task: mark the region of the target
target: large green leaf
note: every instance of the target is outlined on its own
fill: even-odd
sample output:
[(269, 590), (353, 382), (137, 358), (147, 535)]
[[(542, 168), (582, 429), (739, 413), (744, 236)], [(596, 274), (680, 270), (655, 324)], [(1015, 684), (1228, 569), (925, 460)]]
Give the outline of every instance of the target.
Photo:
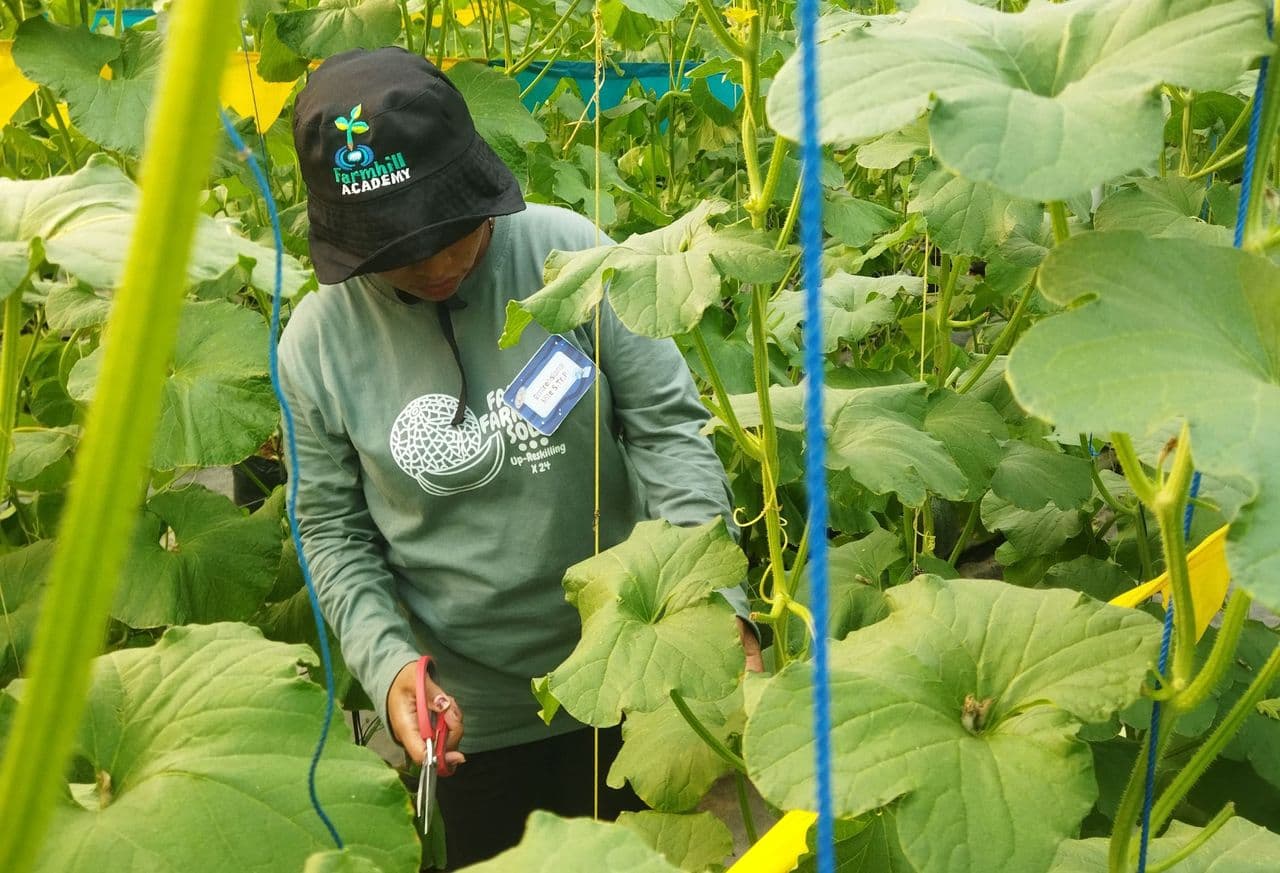
[(729, 829), (711, 812), (676, 814), (651, 811), (643, 811), (636, 813), (626, 812), (619, 816), (617, 823), (639, 834), (647, 844), (660, 853), (670, 863), (689, 873), (702, 873), (709, 868), (719, 870), (725, 859), (733, 850), (733, 841)]
[(1162, 178), (1140, 179), (1117, 190), (1100, 203), (1094, 215), (1093, 228), (1100, 231), (1125, 230), (1139, 230), (1150, 236), (1185, 237), (1219, 245), (1231, 245), (1233, 236), (1230, 228), (1206, 223), (1200, 218), (1207, 191), (1205, 185), (1198, 181), (1172, 176)]
[[(60, 266), (88, 284), (100, 288), (113, 287), (120, 275), (133, 231), (138, 187), (106, 156), (95, 156), (76, 174), (29, 181), (0, 179), (0, 299), (12, 292), (27, 274), (32, 244), (38, 239), (47, 260)], [(255, 261), (252, 281), (257, 288), (272, 289), (274, 281), (274, 252), (243, 238), (227, 223), (200, 216), (187, 270), (188, 280), (194, 282), (217, 278), (242, 255)], [(285, 255), (284, 294), (293, 295), (306, 279), (296, 260)]]
[[(1280, 836), (1243, 818), (1234, 817), (1186, 859), (1168, 868), (1168, 873), (1271, 873), (1280, 867)], [(1082, 841), (1069, 841), (1062, 844), (1050, 873), (1108, 873), (1109, 839), (1096, 838)], [(1187, 845), (1201, 833), (1201, 829), (1175, 821), (1164, 836), (1151, 841), (1148, 859), (1152, 865), (1170, 857)]]
[(272, 14), (279, 41), (299, 56), (305, 58), (325, 58), (354, 48), (377, 49), (393, 43), (400, 34), (402, 20), (397, 0), (320, 0), (316, 7)]
[[(876, 330), (893, 323), (896, 316), (895, 295), (910, 286), (914, 278), (909, 276), (869, 277), (852, 275), (841, 271), (823, 279), (822, 288), (823, 351), (830, 353), (842, 342), (857, 343)], [(781, 291), (769, 305), (768, 319), (770, 329), (780, 341), (783, 349), (793, 354), (800, 349), (793, 337), (804, 321), (806, 295), (802, 292)]]
[[(608, 785), (621, 789), (625, 780), (645, 803), (656, 809), (673, 812), (692, 810), (717, 780), (728, 772), (728, 764), (700, 739), (670, 700), (651, 711), (629, 713), (622, 726), (623, 745), (608, 773)], [(736, 691), (720, 701), (691, 700), (686, 703), (704, 727), (721, 742), (727, 743), (731, 734), (741, 734), (743, 723), (743, 703), (741, 691)]]
[[(267, 374), (267, 327), (260, 314), (219, 300), (184, 305), (173, 363), (165, 382), (160, 421), (154, 443), (152, 466), (159, 470), (234, 464), (253, 454), (274, 431), (280, 414)], [(68, 391), (79, 403), (91, 402), (104, 352), (102, 346), (74, 366), (68, 381)]]
[(70, 453), (78, 444), (79, 437), (75, 431), (62, 429), (32, 429), (13, 433), (13, 448), (10, 455), (7, 476), (8, 481), (30, 490), (51, 490), (65, 483), (70, 464)]
[(705, 309), (720, 300), (722, 277), (757, 282), (778, 281), (787, 273), (788, 254), (775, 251), (763, 238), (742, 230), (713, 228), (711, 219), (728, 211), (728, 204), (706, 201), (675, 222), (652, 232), (633, 236), (620, 243), (570, 253), (552, 252), (545, 269), (546, 287), (525, 300), (508, 303), (507, 328), (500, 342), (505, 348), (517, 342), (524, 328), (534, 319), (551, 333), (562, 333), (586, 321), (608, 285), (609, 300), (620, 321), (633, 332), (659, 338), (685, 333), (697, 325)]
[(249, 516), (225, 497), (197, 485), (160, 493), (149, 499), (136, 527), (132, 550), (123, 572), (112, 615), (132, 628), (247, 619), (254, 614), (274, 584), (280, 559), (281, 537), (278, 518), (264, 512)]
[(1004, 552), (1000, 556), (1006, 564), (1018, 558), (1052, 555), (1083, 528), (1084, 514), (1076, 510), (1060, 510), (1055, 505), (1047, 504), (1036, 510), (1024, 510), (992, 492), (983, 497), (980, 507), (981, 519), (986, 530), (1003, 532), (1013, 553)]
[(316, 852), (308, 858), (302, 873), (385, 873), (385, 871), (367, 858), (354, 853), (348, 849)]
[(948, 254), (986, 256), (996, 249), (1020, 228), (1037, 226), (1044, 220), (1042, 207), (1032, 201), (1010, 197), (989, 184), (967, 180), (938, 165), (936, 161), (926, 159), (917, 166), (912, 186), (914, 192), (907, 209), (924, 215), (931, 242)]
[(721, 519), (693, 528), (675, 527), (664, 521), (640, 522), (626, 541), (567, 569), (564, 581), (567, 599), (578, 609), (583, 625), (582, 639), (567, 659), (544, 678), (534, 681), (547, 708), (547, 694), (579, 721), (601, 727), (617, 724), (624, 710), (650, 711), (664, 704), (673, 689), (688, 699), (717, 700), (729, 695), (745, 665), (732, 608), (715, 590), (740, 584), (746, 575), (746, 558), (729, 536)]
[(482, 64), (474, 63), (462, 63), (450, 69), (448, 76), (464, 97), (478, 131), (486, 140), (493, 140), (501, 136), (509, 136), (521, 145), (545, 141), (546, 133), (542, 126), (529, 112), (520, 101), (520, 87), (515, 78)]
[(679, 873), (679, 868), (673, 866), (632, 830), (619, 824), (594, 821), (587, 819), (564, 819), (538, 809), (529, 818), (521, 844), (487, 861), (463, 868), (468, 873), (599, 873), (603, 870), (627, 871), (631, 873)]
[[(896, 131), (927, 112), (935, 153), (942, 163), (967, 180), (992, 184), (1010, 195), (1032, 200), (1064, 199), (1155, 160), (1163, 143), (1164, 114), (1158, 88), (1163, 82), (1197, 90), (1228, 88), (1254, 60), (1271, 52), (1261, 4), (1246, 0), (1076, 0), (1063, 4), (1032, 2), (1022, 13), (1004, 13), (962, 0), (922, 0), (901, 25), (854, 29), (820, 47), (820, 134), (825, 142), (841, 145)], [(781, 70), (768, 95), (768, 115), (773, 127), (792, 140), (800, 136), (799, 61), (794, 56)]]
[(968, 481), (968, 489), (963, 500), (977, 500), (985, 492), (1000, 461), (1002, 449), (998, 441), (1008, 437), (1007, 427), (1003, 419), (992, 405), (969, 394), (961, 394), (948, 390), (942, 390), (930, 397), (924, 424), (925, 431), (940, 441), (961, 469)]
[(1035, 511), (1052, 501), (1060, 510), (1078, 509), (1089, 499), (1093, 491), (1089, 460), (1057, 452), (1047, 445), (1037, 447), (1025, 442), (1013, 441), (1008, 444), (991, 480), (991, 489), (995, 495), (1024, 510)]
[(1280, 418), (1280, 269), (1258, 256), (1183, 239), (1149, 239), (1131, 232), (1081, 234), (1051, 253), (1040, 271), (1039, 288), (1053, 303), (1078, 305), (1029, 329), (1011, 353), (1007, 377), (1020, 403), (1032, 413), (1053, 422), (1064, 433), (1125, 431), (1140, 438), (1165, 433), (1183, 419), (1190, 425), (1194, 461), (1207, 473), (1248, 484), (1253, 490), (1231, 525), (1226, 551), (1233, 579), (1274, 611), (1280, 602), (1280, 468), (1275, 464)]
[(623, 5), (635, 12), (642, 14), (657, 21), (669, 21), (675, 18), (682, 12), (686, 5), (686, 0), (622, 0)]
[(53, 552), (53, 540), (41, 540), (32, 544), (0, 556), (0, 593), (3, 597), (4, 612), (0, 617), (0, 688), (24, 672), (33, 638), (41, 600), (46, 583), (45, 575)]
[(830, 234), (844, 244), (855, 247), (863, 247), (877, 236), (892, 229), (900, 222), (901, 218), (896, 212), (878, 204), (853, 197), (842, 188), (827, 192), (825, 199), (824, 225)]
[[(925, 385), (919, 383), (850, 389), (827, 388), (824, 393), (824, 417), (828, 433), (827, 467), (834, 470), (846, 470), (859, 484), (878, 494), (893, 493), (910, 506), (920, 506), (930, 492), (949, 499), (962, 499), (970, 487), (963, 472), (938, 440), (923, 429), (928, 407)], [(804, 430), (804, 386), (773, 387), (769, 393), (777, 428), (799, 432)], [(731, 396), (733, 407), (743, 427), (758, 427), (762, 421), (758, 398), (755, 394)], [(724, 426), (720, 419), (713, 419), (708, 427)]]
[[(253, 629), (235, 623), (173, 628), (153, 647), (115, 652), (97, 659), (78, 751), (96, 772), (96, 784), (74, 785), (57, 810), (37, 870), (55, 873), (114, 870), (149, 873), (191, 869), (214, 873), (243, 873), (247, 870), (300, 870), (310, 854), (333, 847), (328, 831), (312, 810), (307, 791), (307, 772), (324, 710), (324, 690), (298, 676), (297, 663), (315, 658), (308, 648), (267, 642)], [(366, 857), (386, 871), (417, 871), (419, 851), (407, 796), (396, 774), (368, 749), (333, 740), (326, 745), (319, 771), (319, 792), (349, 850)]]
[[(1097, 796), (1089, 747), (1074, 736), (1082, 723), (1097, 723), (1135, 699), (1158, 646), (1159, 624), (1145, 613), (1099, 604), (1073, 592), (1026, 590), (999, 582), (922, 577), (887, 592), (893, 614), (831, 646), (831, 679), (834, 802), (837, 816), (856, 816), (896, 801), (897, 832), (904, 854), (921, 873), (988, 873), (993, 870), (1044, 870), (1059, 842), (1072, 835)], [(767, 800), (785, 809), (809, 808), (814, 790), (811, 664), (793, 663), (771, 679), (749, 717), (742, 746), (752, 779)]]
[(92, 33), (83, 27), (65, 27), (51, 23), (42, 17), (33, 17), (23, 22), (15, 35), (13, 50), (14, 60), (28, 78), (49, 87), (56, 95), (66, 101), (71, 121), (92, 141), (106, 148), (136, 155), (142, 151), (147, 117), (159, 68), (162, 39), (158, 33), (128, 30), (120, 38)]
[[(835, 873), (914, 873), (914, 869), (902, 854), (892, 813), (887, 810), (878, 810), (855, 820), (837, 820), (835, 826), (835, 850), (836, 862)], [(816, 852), (817, 843), (816, 822), (806, 835), (807, 852), (796, 862), (795, 873), (819, 873)]]
[[(829, 553), (829, 635), (835, 639), (843, 639), (850, 633), (879, 621), (888, 614), (885, 596), (881, 589), (881, 578), (887, 569), (905, 557), (900, 537), (877, 527), (862, 538), (833, 547)], [(801, 602), (809, 602), (810, 595), (808, 566), (797, 594)]]

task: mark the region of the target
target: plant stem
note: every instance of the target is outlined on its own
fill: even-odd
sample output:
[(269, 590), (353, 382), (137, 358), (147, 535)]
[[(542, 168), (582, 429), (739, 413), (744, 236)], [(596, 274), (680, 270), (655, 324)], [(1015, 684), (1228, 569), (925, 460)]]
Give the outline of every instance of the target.
[(1050, 215), (1055, 244), (1060, 245), (1070, 237), (1070, 232), (1065, 204), (1061, 200), (1049, 201), (1048, 207)]
[(720, 740), (713, 735), (690, 709), (678, 690), (673, 688), (669, 693), (670, 697), (677, 709), (690, 727), (710, 749), (736, 771), (743, 774), (747, 772), (745, 761), (731, 750)]
[(1220, 682), (1233, 657), (1252, 603), (1252, 597), (1242, 589), (1237, 588), (1232, 593), (1213, 647), (1205, 664), (1196, 677), (1181, 692), (1177, 692), (1169, 705), (1181, 712), (1189, 712), (1203, 702)]
[(746, 777), (740, 772), (735, 770), (734, 774), (738, 799), (746, 835), (750, 844), (754, 845), (759, 839), (750, 807)]
[(1196, 637), (1195, 605), (1192, 597), (1190, 576), (1186, 558), (1186, 545), (1182, 529), (1190, 483), (1194, 471), (1191, 457), (1189, 429), (1185, 424), (1178, 439), (1170, 476), (1160, 489), (1152, 505), (1160, 528), (1166, 571), (1169, 575), (1173, 597), (1175, 646), (1173, 654), (1172, 687), (1180, 692), (1190, 682), (1194, 670)]
[(68, 170), (73, 172), (78, 169), (74, 147), (59, 108), (57, 99), (46, 86), (40, 86), (39, 92), (42, 99), (49, 106), (49, 110), (55, 120), (55, 125), (59, 132), (59, 143), (62, 148), (68, 166)]
[[(749, 213), (762, 213), (761, 224), (763, 226), (763, 215), (771, 207), (774, 195), (780, 180), (782, 167), (790, 145), (787, 140), (780, 136), (775, 136), (769, 161), (767, 174), (757, 200), (747, 203), (746, 208)], [(801, 187), (797, 183), (797, 190)]]
[(1165, 873), (1188, 858), (1202, 847), (1234, 816), (1235, 810), (1234, 803), (1228, 803), (1196, 836), (1180, 849), (1160, 862), (1152, 864), (1147, 867), (1148, 873)]
[(503, 52), (504, 60), (504, 67), (510, 68), (513, 62), (511, 32), (510, 29), (508, 0), (499, 0), (498, 4), (499, 8), (500, 18), (503, 28), (504, 48)]
[[(1194, 179), (1213, 171), (1209, 166), (1219, 159), (1250, 117), (1253, 104), (1258, 95), (1254, 94), (1250, 97), (1228, 130), (1218, 141), (1217, 145), (1206, 160), (1204, 167), (1187, 177)], [(1242, 156), (1244, 152), (1243, 146), (1237, 153), (1236, 157)]]
[(935, 318), (935, 338), (934, 367), (940, 388), (947, 376), (950, 362), (951, 336), (948, 324), (951, 303), (960, 272), (967, 267), (967, 258), (955, 256), (951, 258), (951, 266), (936, 305)]
[(23, 321), (22, 289), (28, 283), (25, 278), (3, 301), (3, 327), (0, 331), (0, 504), (4, 501), (8, 491), (7, 472), (11, 451), (11, 441), (17, 413), (17, 404), (23, 369), (19, 360), (21, 333)]
[(1192, 111), (1194, 96), (1192, 92), (1188, 91), (1184, 93), (1183, 109), (1181, 121), (1181, 135), (1179, 165), (1179, 174), (1185, 177), (1191, 173), (1191, 157)]
[(802, 191), (802, 186), (797, 184), (796, 188), (786, 215), (783, 226), (780, 231), (775, 248), (780, 251), (788, 245), (798, 219), (800, 198)]
[(710, 0), (695, 0), (698, 8), (707, 22), (717, 40), (733, 55), (745, 63), (750, 61), (747, 47), (728, 32), (720, 16)]
[(572, 0), (568, 8), (553, 25), (549, 32), (523, 54), (521, 58), (515, 62), (514, 66), (509, 66), (507, 70), (508, 75), (515, 75), (527, 67), (558, 32), (576, 10), (582, 0)]
[(952, 567), (956, 567), (956, 562), (963, 553), (976, 526), (980, 512), (980, 501), (975, 501), (972, 506), (963, 528), (947, 560)]
[(964, 383), (957, 388), (958, 393), (963, 394), (971, 390), (985, 372), (1012, 341), (1015, 334), (1020, 326), (1030, 299), (1034, 290), (1034, 280), (1025, 288), (1009, 321), (983, 359), (971, 373)]
[(706, 371), (719, 407), (721, 416), (741, 450), (752, 459), (760, 460), (761, 446), (760, 440), (749, 434), (742, 427), (733, 408), (722, 378), (712, 358), (701, 332), (695, 327), (689, 334)]
[(147, 474), (147, 463), (158, 418), (165, 368), (175, 345), (185, 274), (195, 228), (198, 198), (212, 160), (219, 74), (232, 47), (239, 7), (216, 0), (186, 0), (175, 8), (159, 75), (157, 101), (140, 175), (143, 185), (135, 231), (104, 339), (104, 356), (94, 403), (90, 407), (53, 558), (28, 668), (29, 685), (14, 718), (0, 770), (0, 820), (11, 824), (0, 830), (0, 868), (8, 873), (27, 873), (40, 851), (86, 704), (92, 659), (100, 648)]
[(1273, 157), (1280, 120), (1280, 67), (1280, 52), (1274, 52), (1269, 62), (1269, 70), (1264, 92), (1259, 99), (1263, 100), (1258, 138), (1255, 153), (1256, 159), (1253, 169), (1253, 180), (1245, 214), (1244, 243), (1246, 248), (1254, 249), (1263, 229), (1261, 225), (1264, 201), (1267, 190), (1267, 171)]
[[(1132, 860), (1132, 843), (1140, 810), (1144, 799), (1148, 756), (1150, 744), (1145, 737), (1140, 744), (1140, 750), (1120, 801), (1114, 821), (1108, 852), (1108, 873), (1127, 873)], [(1162, 720), (1160, 734), (1157, 740), (1156, 761), (1161, 759), (1173, 732), (1177, 713), (1168, 713), (1168, 717)]]
[[(742, 145), (750, 192), (748, 207), (753, 203), (759, 204), (763, 202), (763, 185), (759, 163), (757, 107), (760, 88), (759, 56), (760, 36), (760, 17), (757, 13), (749, 22), (745, 56), (742, 61), (743, 88), (742, 111)], [(753, 228), (763, 229), (767, 211), (767, 205), (759, 212), (750, 212)], [(753, 3), (749, 1), (749, 8), (758, 11)]]
[(400, 9), (406, 44), (406, 50), (411, 53), (415, 52), (412, 31), (412, 22), (410, 14), (407, 8), (407, 4), (406, 0), (399, 0), (398, 4)]
[(1145, 507), (1140, 504), (1135, 511), (1135, 544), (1138, 554), (1141, 573), (1144, 580), (1149, 580), (1155, 577), (1154, 563), (1152, 559), (1150, 547), (1150, 533), (1147, 520)]
[(1139, 500), (1149, 505), (1155, 501), (1157, 489), (1155, 484), (1146, 474), (1128, 435), (1116, 432), (1111, 434), (1111, 443), (1120, 463), (1122, 472)]
[(1164, 827), (1177, 806), (1238, 731), (1247, 716), (1254, 711), (1255, 704), (1264, 697), (1280, 672), (1280, 646), (1276, 646), (1244, 694), (1236, 703), (1210, 736), (1200, 747), (1184, 769), (1180, 771), (1156, 803), (1152, 813), (1151, 827), (1154, 832)]
[[(761, 474), (773, 604), (770, 615), (775, 619), (782, 618), (793, 594), (789, 587), (783, 559), (780, 512), (777, 499), (776, 486), (779, 470), (777, 433), (771, 403), (768, 347), (766, 337), (765, 320), (769, 293), (763, 283), (752, 286), (752, 303), (750, 315), (754, 350), (753, 360), (756, 392), (758, 396), (762, 417), (761, 434)], [(779, 670), (786, 663), (788, 630), (786, 621), (779, 621), (775, 627), (778, 643), (775, 647)], [(825, 536), (826, 531), (813, 534)]]
[(550, 71), (553, 65), (560, 57), (567, 45), (567, 41), (562, 41), (561, 43), (553, 53), (551, 58), (545, 62), (540, 70), (530, 82), (528, 86), (521, 91), (520, 98), (522, 101)]

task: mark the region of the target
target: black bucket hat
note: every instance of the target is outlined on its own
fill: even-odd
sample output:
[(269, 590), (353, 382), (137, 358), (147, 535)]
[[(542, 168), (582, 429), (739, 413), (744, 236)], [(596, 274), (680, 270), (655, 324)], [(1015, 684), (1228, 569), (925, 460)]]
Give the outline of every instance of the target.
[(316, 275), (323, 284), (336, 284), (359, 274), (393, 269), (431, 256), (467, 235), (489, 217), (519, 212), (526, 207), (515, 177), (477, 132), (465, 102), (454, 84), (430, 62), (397, 46), (371, 50), (354, 50), (331, 56), (318, 67), (297, 97), (292, 128), (302, 176), (308, 190), (309, 242)]

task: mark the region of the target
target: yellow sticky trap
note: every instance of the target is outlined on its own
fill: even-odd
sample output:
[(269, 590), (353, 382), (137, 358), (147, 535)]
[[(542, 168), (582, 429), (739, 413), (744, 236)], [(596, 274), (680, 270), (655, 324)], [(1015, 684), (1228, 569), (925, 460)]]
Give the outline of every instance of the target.
[(12, 40), (0, 40), (0, 125), (7, 124), (16, 112), (37, 89), (37, 85), (26, 78), (13, 60), (12, 51)]
[(808, 850), (806, 836), (816, 818), (816, 813), (800, 811), (792, 811), (787, 813), (729, 869), (728, 873), (787, 873), (795, 867), (799, 858)]
[(221, 103), (245, 118), (254, 118), (259, 132), (263, 132), (270, 128), (279, 117), (297, 81), (281, 82), (270, 82), (263, 80), (256, 70), (261, 55), (257, 52), (245, 52), (237, 51), (232, 53), (225, 68), (221, 85)]
[[(1225, 600), (1230, 582), (1230, 575), (1225, 555), (1225, 543), (1228, 526), (1224, 525), (1209, 536), (1188, 554), (1187, 558), (1196, 620), (1196, 640), (1202, 637)], [(1169, 595), (1170, 580), (1167, 571), (1156, 579), (1128, 591), (1110, 601), (1114, 605), (1134, 608), (1158, 593), (1167, 599)]]

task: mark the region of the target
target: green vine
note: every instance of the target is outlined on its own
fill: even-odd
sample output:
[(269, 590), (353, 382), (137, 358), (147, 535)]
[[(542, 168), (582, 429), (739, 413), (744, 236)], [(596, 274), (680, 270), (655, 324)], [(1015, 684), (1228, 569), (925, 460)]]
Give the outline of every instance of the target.
[(143, 190), (136, 229), (104, 342), (105, 352), (96, 398), (89, 413), (54, 557), (28, 669), (29, 683), (15, 718), (0, 771), (0, 820), (11, 823), (0, 830), (0, 870), (23, 873), (32, 867), (42, 844), (84, 710), (92, 659), (101, 647), (118, 576), (143, 490), (166, 365), (174, 350), (185, 272), (195, 228), (198, 197), (214, 152), (214, 115), (222, 65), (232, 46), (237, 9), (215, 0), (187, 0), (174, 11), (148, 146), (141, 169)]

